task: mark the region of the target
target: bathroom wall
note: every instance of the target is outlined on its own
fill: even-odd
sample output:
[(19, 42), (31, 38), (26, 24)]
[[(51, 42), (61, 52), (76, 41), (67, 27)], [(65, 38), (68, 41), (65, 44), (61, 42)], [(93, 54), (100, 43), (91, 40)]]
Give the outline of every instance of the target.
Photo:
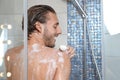
[(51, 0), (53, 1), (49, 0), (28, 0), (28, 8), (33, 5), (42, 4), (49, 5), (53, 7), (57, 13), (58, 18), (59, 20), (60, 26), (62, 30), (62, 34), (57, 38), (56, 44), (56, 48), (57, 48), (62, 44), (67, 45), (67, 4), (66, 0)]
[(119, 80), (120, 78), (120, 63), (119, 65), (120, 59), (120, 33), (118, 34), (112, 35), (111, 36), (107, 30), (106, 26), (104, 26), (104, 54), (105, 52), (104, 57), (104, 64), (105, 72), (104, 70), (105, 74), (105, 80)]
[(103, 40), (104, 44), (103, 46), (104, 48), (103, 47), (104, 55), (104, 70), (105, 80), (119, 80), (120, 78), (120, 63), (119, 65), (120, 59), (120, 26), (119, 28), (120, 24), (119, 21), (120, 17), (119, 4), (119, 0), (103, 0), (103, 16), (104, 26), (103, 24), (104, 28), (104, 34), (103, 32), (104, 36)]

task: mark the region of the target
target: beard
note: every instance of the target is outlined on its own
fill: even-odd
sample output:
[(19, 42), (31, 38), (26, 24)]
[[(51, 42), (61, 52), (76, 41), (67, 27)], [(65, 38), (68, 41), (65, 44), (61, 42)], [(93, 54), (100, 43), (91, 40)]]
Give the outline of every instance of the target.
[(52, 48), (56, 47), (55, 46), (54, 36), (55, 35), (51, 34), (50, 33), (47, 28), (48, 27), (45, 27), (43, 37), (45, 44), (45, 46)]

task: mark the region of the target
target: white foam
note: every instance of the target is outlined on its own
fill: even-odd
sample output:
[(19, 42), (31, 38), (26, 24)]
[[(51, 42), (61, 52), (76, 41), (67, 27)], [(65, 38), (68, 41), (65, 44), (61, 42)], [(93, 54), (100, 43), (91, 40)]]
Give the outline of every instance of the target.
[(57, 66), (56, 63), (57, 62), (53, 59), (47, 61), (50, 63), (48, 64), (48, 68), (46, 76), (46, 80), (53, 80), (54, 75), (56, 66)]
[(62, 57), (63, 56), (62, 52), (58, 52), (59, 57)]
[(50, 62), (52, 63), (52, 67), (55, 68), (56, 68), (56, 61), (53, 59), (51, 59)]
[(33, 48), (32, 52), (39, 52), (40, 51), (39, 46), (38, 44), (33, 44), (32, 47)]
[(63, 51), (66, 51), (67, 50), (67, 46), (63, 45), (60, 45), (59, 49)]
[(49, 62), (45, 59), (41, 60), (40, 59), (40, 63), (47, 63)]
[(56, 61), (53, 59), (47, 60), (49, 59), (44, 59), (40, 60), (40, 63), (44, 63), (44, 64), (48, 63), (52, 63), (52, 65), (55, 69), (56, 65)]
[(64, 63), (64, 61), (63, 57), (59, 57), (58, 61)]
[(63, 57), (63, 53), (62, 52), (58, 52), (59, 57), (58, 61), (63, 63), (64, 61)]

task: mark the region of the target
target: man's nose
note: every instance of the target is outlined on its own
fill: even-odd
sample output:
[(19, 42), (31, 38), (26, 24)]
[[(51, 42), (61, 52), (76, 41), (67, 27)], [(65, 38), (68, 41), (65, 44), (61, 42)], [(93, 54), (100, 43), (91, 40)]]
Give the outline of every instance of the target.
[(58, 27), (57, 32), (58, 35), (63, 33), (62, 32), (62, 31), (60, 27)]

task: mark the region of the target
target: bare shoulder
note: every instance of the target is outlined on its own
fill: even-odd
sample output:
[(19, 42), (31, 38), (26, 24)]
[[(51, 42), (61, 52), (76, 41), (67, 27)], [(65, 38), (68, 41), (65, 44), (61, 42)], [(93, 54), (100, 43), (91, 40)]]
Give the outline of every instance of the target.
[(71, 70), (71, 64), (69, 54), (68, 56), (67, 52), (62, 51), (58, 50), (54, 50), (53, 48), (53, 53), (54, 51), (53, 55), (56, 56), (56, 62), (57, 60), (56, 65), (57, 69), (56, 67), (56, 73), (54, 79), (55, 80), (69, 80), (69, 78)]
[(51, 56), (52, 57), (57, 57), (58, 55), (57, 56), (58, 50), (57, 49), (46, 47), (46, 51), (45, 49), (47, 55)]
[(23, 45), (20, 46), (19, 46), (12, 48), (8, 49), (5, 55), (5, 57), (10, 56), (12, 57), (13, 56), (20, 53), (23, 48)]
[(65, 52), (63, 52), (57, 49), (52, 48), (48, 48), (47, 51), (48, 55), (50, 55), (57, 58), (59, 60), (63, 58), (64, 59), (70, 59), (67, 53)]

